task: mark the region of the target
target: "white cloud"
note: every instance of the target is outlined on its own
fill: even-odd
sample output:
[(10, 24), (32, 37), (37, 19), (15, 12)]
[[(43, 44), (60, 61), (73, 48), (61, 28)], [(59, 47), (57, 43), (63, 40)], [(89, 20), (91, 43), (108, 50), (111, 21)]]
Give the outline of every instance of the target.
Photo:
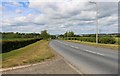
[[(67, 30), (72, 30), (76, 32), (77, 33), (94, 33), (96, 32), (92, 30), (95, 29), (95, 24), (96, 10), (96, 6), (94, 4), (90, 4), (85, 2), (77, 1), (61, 0), (64, 2), (60, 2), (55, 0), (51, 2), (51, 0), (44, 1), (42, 0), (41, 1), (37, 0), (37, 2), (31, 2), (29, 6), (29, 8), (36, 9), (34, 10), (40, 11), (36, 14), (32, 13), (25, 16), (22, 16), (16, 17), (7, 21), (5, 20), (3, 20), (3, 25), (15, 25), (19, 26), (18, 24), (22, 23), (20, 24), (24, 27), (21, 29), (25, 29), (24, 31), (29, 31), (29, 29), (26, 29), (27, 28), (27, 27), (32, 29), (34, 26), (34, 30), (30, 30), (32, 31), (39, 31), (45, 29), (49, 29), (47, 30), (55, 34), (65, 32)], [(117, 3), (98, 3), (99, 15), (99, 25), (102, 27), (109, 27), (109, 28), (114, 27), (117, 22), (117, 5), (118, 7)], [(20, 10), (16, 10), (16, 12), (21, 12)], [(111, 29), (110, 32), (114, 31), (115, 30)], [(104, 32), (105, 28), (103, 30)], [(56, 32), (53, 32), (54, 31)]]
[(109, 26), (115, 24), (119, 23), (118, 22), (118, 16), (116, 14), (106, 17), (102, 18), (99, 20), (99, 24), (103, 27), (104, 26)]
[(17, 13), (23, 13), (25, 11), (21, 10), (18, 9), (14, 11)]

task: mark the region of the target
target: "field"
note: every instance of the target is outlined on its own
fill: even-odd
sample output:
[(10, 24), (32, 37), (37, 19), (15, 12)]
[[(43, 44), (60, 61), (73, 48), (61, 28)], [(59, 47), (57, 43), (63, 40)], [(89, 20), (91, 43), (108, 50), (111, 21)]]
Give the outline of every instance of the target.
[(16, 49), (17, 50), (12, 50), (12, 51), (1, 54), (0, 55), (1, 57), (2, 55), (2, 68), (4, 68), (16, 66), (28, 64), (33, 63), (40, 62), (50, 58), (54, 56), (52, 52), (52, 50), (48, 45), (49, 41), (43, 40), (39, 40), (41, 41), (38, 41), (34, 43), (29, 45), (22, 48)]
[(0, 38), (0, 42), (4, 41), (2, 42), (7, 41), (24, 41), (34, 39), (36, 38), (3, 38), (1, 40)]
[(15, 41), (26, 40), (35, 39), (33, 38), (3, 38), (0, 40), (7, 41)]

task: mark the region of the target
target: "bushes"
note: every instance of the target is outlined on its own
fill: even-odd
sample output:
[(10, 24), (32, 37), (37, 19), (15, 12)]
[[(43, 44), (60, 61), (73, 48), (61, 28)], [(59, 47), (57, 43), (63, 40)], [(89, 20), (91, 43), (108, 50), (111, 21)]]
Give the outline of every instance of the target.
[[(69, 36), (68, 40), (77, 40), (89, 42), (96, 42), (96, 37), (72, 37), (70, 38)], [(99, 43), (110, 44), (115, 44), (116, 42), (116, 40), (112, 37), (99, 37), (99, 41), (98, 39)]]
[(79, 40), (82, 41), (93, 42), (95, 42), (95, 37), (80, 37)]
[(17, 49), (21, 47), (23, 47), (27, 45), (35, 42), (39, 40), (41, 40), (41, 38), (37, 38), (37, 39), (23, 40), (14, 40), (10, 41), (6, 40), (7, 41), (2, 41), (2, 53), (8, 52), (12, 50)]
[(99, 37), (99, 42), (102, 43), (108, 44), (112, 44), (116, 43), (116, 40), (112, 37), (101, 37), (100, 39)]

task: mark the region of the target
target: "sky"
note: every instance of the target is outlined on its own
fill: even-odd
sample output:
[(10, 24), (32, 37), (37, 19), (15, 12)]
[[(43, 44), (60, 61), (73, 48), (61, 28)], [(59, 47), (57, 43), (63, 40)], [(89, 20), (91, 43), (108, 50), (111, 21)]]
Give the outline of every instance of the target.
[[(90, 4), (88, 0), (2, 0), (0, 6), (0, 14), (1, 18), (0, 20), (2, 23), (0, 27), (1, 28), (3, 28), (0, 31), (3, 32), (20, 32), (29, 33), (34, 32), (39, 33), (44, 30), (49, 30), (47, 31), (51, 34), (62, 34), (66, 32), (67, 31), (72, 31), (76, 33), (77, 34), (92, 34), (96, 33), (96, 4), (91, 3)], [(97, 13), (98, 19), (99, 33), (117, 33), (118, 31), (118, 4), (117, 0), (113, 0), (112, 2), (106, 0), (106, 2), (101, 1), (96, 1), (98, 8), (98, 15)], [(94, 1), (95, 3), (95, 0)]]

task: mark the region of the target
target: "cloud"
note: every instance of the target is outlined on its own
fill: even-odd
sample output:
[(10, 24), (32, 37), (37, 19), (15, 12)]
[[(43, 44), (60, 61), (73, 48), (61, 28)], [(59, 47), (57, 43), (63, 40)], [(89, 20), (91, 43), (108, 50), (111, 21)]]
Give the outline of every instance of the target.
[[(80, 34), (81, 33), (94, 33), (97, 31), (93, 31), (96, 27), (96, 8), (95, 4), (91, 4), (87, 2), (76, 1), (70, 0), (62, 0), (61, 2), (54, 0), (45, 1), (41, 0), (42, 1), (37, 0), (37, 2), (33, 2), (31, 1), (29, 2), (29, 6), (27, 5), (29, 9), (32, 9), (32, 12), (30, 12), (27, 14), (20, 15), (16, 16), (11, 19), (11, 18), (4, 19), (3, 22), (4, 27), (6, 27), (10, 26), (17, 29), (17, 27), (22, 27), (20, 28), (25, 30), (23, 31), (29, 32), (31, 31), (36, 32), (40, 31), (44, 29), (47, 29), (50, 33), (55, 34), (59, 33), (63, 33), (68, 30), (70, 30), (75, 31), (75, 32)], [(102, 32), (106, 32), (105, 28), (106, 30), (109, 26), (109, 28), (114, 28), (112, 27), (116, 26), (116, 28), (110, 30), (109, 32), (116, 32), (118, 31), (114, 31), (117, 27), (117, 19), (118, 21), (117, 14), (118, 9), (117, 11), (118, 6), (117, 3), (111, 2), (104, 3), (106, 2), (100, 3), (99, 1), (98, 5), (98, 9), (99, 23), (100, 29)], [(17, 8), (16, 13), (22, 13), (23, 11)], [(35, 12), (37, 13), (33, 13), (33, 11)], [(21, 2), (20, 5), (22, 4)], [(28, 27), (29, 29), (26, 28)], [(26, 12), (25, 10), (24, 12)], [(33, 28), (35, 29), (32, 29)]]
[(21, 10), (18, 9), (14, 11), (17, 13), (23, 13), (25, 11)]

